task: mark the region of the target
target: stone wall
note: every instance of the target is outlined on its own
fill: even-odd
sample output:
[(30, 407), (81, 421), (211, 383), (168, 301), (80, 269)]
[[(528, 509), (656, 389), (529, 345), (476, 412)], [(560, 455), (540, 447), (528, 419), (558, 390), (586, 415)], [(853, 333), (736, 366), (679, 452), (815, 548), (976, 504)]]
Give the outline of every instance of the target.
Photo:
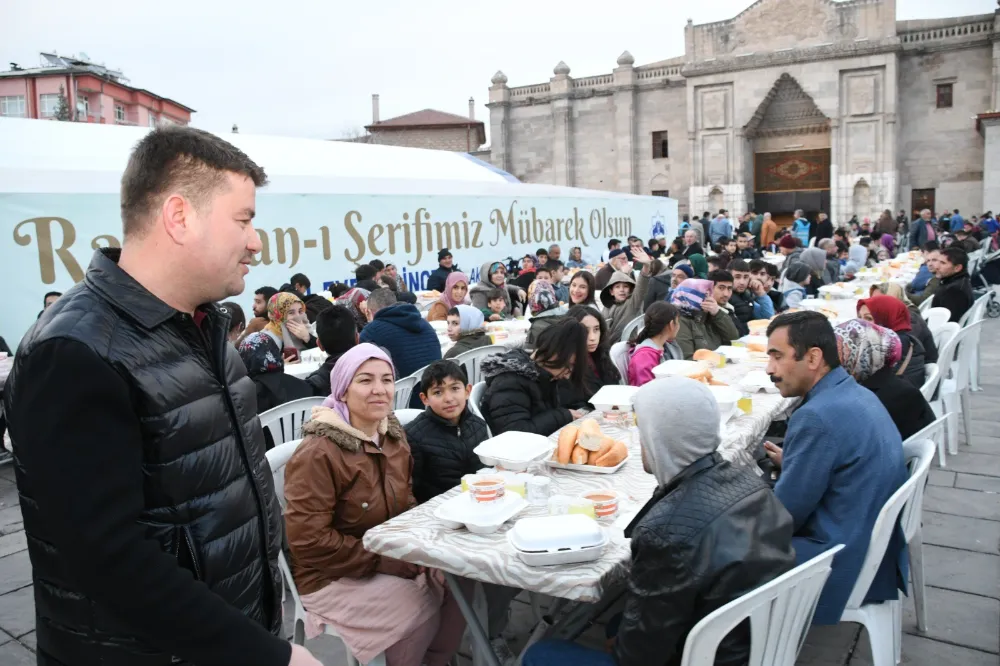
[[(636, 129), (635, 156), (637, 188), (639, 194), (650, 194), (654, 191), (669, 191), (670, 197), (678, 200), (679, 214), (689, 213), (689, 189), (691, 174), (690, 151), (687, 128), (686, 111), (686, 86), (679, 84), (643, 89), (636, 95)], [(668, 131), (668, 158), (654, 159), (652, 149), (652, 132)]]
[[(900, 114), (899, 152), (900, 186), (899, 197), (903, 207), (910, 209), (912, 189), (935, 188), (937, 210), (960, 208), (963, 212), (982, 213), (982, 187), (984, 164), (983, 139), (976, 130), (972, 117), (990, 108), (992, 90), (992, 46), (985, 45), (981, 47), (916, 54), (904, 53), (900, 58), (899, 70)], [(953, 87), (953, 107), (941, 109), (936, 108), (936, 86), (941, 83), (951, 83)]]
[[(553, 171), (553, 147), (552, 108), (547, 102), (534, 105), (519, 106), (510, 109), (510, 116), (507, 124), (508, 140), (508, 171), (523, 182), (551, 184), (555, 183)], [(496, 160), (498, 129), (497, 123), (491, 123), (491, 134), (494, 146), (491, 155), (495, 166), (505, 168)], [(492, 109), (491, 115), (502, 113), (503, 109)]]
[(370, 142), (375, 144), (465, 152), (479, 148), (478, 134), (476, 130), (471, 128), (449, 128), (431, 129), (422, 129), (383, 131), (372, 132), (372, 138)]
[(630, 192), (630, 187), (627, 181), (620, 186), (618, 180), (614, 132), (609, 130), (615, 126), (615, 109), (614, 98), (610, 93), (571, 101), (570, 142), (572, 152), (571, 169), (572, 176), (570, 185), (582, 188)]

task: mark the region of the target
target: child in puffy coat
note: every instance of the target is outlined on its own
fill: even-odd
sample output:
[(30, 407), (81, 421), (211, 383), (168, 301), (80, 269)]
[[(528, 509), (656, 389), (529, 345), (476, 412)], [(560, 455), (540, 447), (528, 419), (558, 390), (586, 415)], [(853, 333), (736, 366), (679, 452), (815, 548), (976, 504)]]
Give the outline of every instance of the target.
[(676, 359), (683, 359), (683, 353), (675, 341), (680, 325), (678, 307), (664, 301), (653, 302), (644, 315), (644, 325), (634, 343), (630, 343), (628, 370), (628, 383), (632, 386), (642, 386), (654, 378), (653, 369), (665, 360)]

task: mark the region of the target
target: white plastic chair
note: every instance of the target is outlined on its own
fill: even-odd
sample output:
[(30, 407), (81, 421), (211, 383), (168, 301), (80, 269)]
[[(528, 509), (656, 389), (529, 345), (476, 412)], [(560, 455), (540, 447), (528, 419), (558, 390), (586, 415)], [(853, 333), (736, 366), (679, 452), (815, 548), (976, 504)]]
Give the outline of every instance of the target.
[(962, 414), (965, 431), (966, 444), (971, 445), (971, 408), (970, 401), (971, 391), (969, 383), (971, 362), (975, 349), (973, 343), (983, 322), (976, 322), (959, 331), (950, 341), (939, 355), (939, 366), (943, 357), (949, 360), (955, 358), (950, 368), (950, 376), (946, 375), (942, 368), (939, 396), (943, 409), (941, 413), (935, 410), (936, 416), (949, 415), (948, 438), (950, 454), (958, 454), (958, 415)]
[[(303, 646), (305, 638), (305, 622), (306, 614), (304, 609), (287, 561), (283, 552), (279, 552), (278, 559), (278, 566), (282, 576), (292, 596), (294, 608), (294, 626), (292, 643)], [(282, 492), (278, 494), (283, 514), (285, 510), (285, 504), (283, 491), (284, 481), (284, 468), (299, 443), (295, 441), (274, 448), (266, 452), (266, 457), (270, 466), (276, 491), (280, 484)], [(360, 664), (344, 642), (348, 666), (357, 666)], [(385, 659), (384, 655), (379, 655), (369, 662), (366, 666), (385, 666)], [(324, 625), (326, 634), (340, 639), (339, 634), (329, 625)]]
[(506, 352), (507, 348), (502, 345), (491, 345), (470, 350), (454, 357), (451, 360), (465, 368), (467, 375), (469, 384), (474, 385), (478, 383), (481, 379), (480, 363), (486, 357)]
[[(470, 394), (468, 405), (473, 414), (485, 420), (481, 407), (484, 394), (485, 394), (486, 385), (486, 381), (480, 381), (474, 385)], [(488, 436), (493, 437), (488, 426), (487, 427), (487, 432)]]
[(919, 305), (918, 309), (921, 314), (926, 318), (926, 313), (932, 308), (933, 298), (927, 298)]
[(618, 370), (621, 380), (621, 384), (628, 385), (628, 341), (621, 341), (613, 344), (609, 351), (610, 358)]
[[(985, 316), (986, 309), (989, 303), (990, 293), (987, 293), (976, 300), (972, 307), (960, 318), (959, 325), (963, 328), (970, 324), (983, 321)], [(973, 356), (970, 365), (970, 382), (972, 391), (980, 391), (978, 380), (979, 379), (980, 357), (979, 351), (981, 330), (975, 333), (972, 337), (971, 343), (974, 348)]]
[(311, 411), (314, 406), (321, 406), (325, 398), (321, 397), (308, 397), (289, 402), (262, 413), (259, 417), (262, 428), (269, 430), (275, 446), (300, 438), (302, 425), (311, 418)]
[(940, 370), (938, 364), (934, 363), (927, 363), (925, 366), (925, 381), (920, 390), (925, 399), (929, 402), (931, 402), (940, 382)]
[(719, 643), (738, 625), (749, 617), (751, 626), (751, 638), (749, 666), (793, 666), (803, 643), (821, 593), (831, 570), (833, 557), (845, 546), (838, 545), (707, 615), (695, 625), (686, 638), (680, 666), (710, 666), (714, 664)]
[(419, 382), (420, 378), (418, 373), (410, 376), (399, 379), (395, 381), (395, 387), (393, 407), (394, 411), (408, 408), (412, 392)]
[(840, 621), (860, 623), (866, 628), (871, 646), (873, 666), (895, 666), (900, 658), (901, 646), (902, 605), (899, 598), (879, 603), (864, 604), (864, 599), (881, 564), (898, 520), (905, 536), (909, 527), (911, 536), (915, 534), (920, 522), (924, 486), (934, 454), (935, 444), (929, 440), (904, 445), (904, 457), (909, 470), (909, 478), (888, 500), (879, 513), (873, 529), (868, 549), (859, 575)]
[(418, 409), (411, 409), (408, 408), (404, 409), (400, 409), (394, 410), (394, 413), (401, 426), (405, 426), (412, 421), (418, 416), (423, 413), (424, 410)]
[(934, 334), (943, 324), (948, 323), (952, 313), (947, 308), (939, 307), (932, 307), (923, 315), (929, 329)]
[[(961, 327), (956, 322), (949, 322), (940, 326), (936, 331), (932, 330), (932, 334), (934, 338), (936, 348), (940, 350), (950, 342), (959, 331)], [(941, 355), (939, 350), (939, 364), (941, 360)]]
[(630, 338), (633, 332), (638, 331), (642, 325), (644, 320), (644, 316), (640, 315), (628, 323), (623, 330), (620, 340), (622, 342), (627, 342)]

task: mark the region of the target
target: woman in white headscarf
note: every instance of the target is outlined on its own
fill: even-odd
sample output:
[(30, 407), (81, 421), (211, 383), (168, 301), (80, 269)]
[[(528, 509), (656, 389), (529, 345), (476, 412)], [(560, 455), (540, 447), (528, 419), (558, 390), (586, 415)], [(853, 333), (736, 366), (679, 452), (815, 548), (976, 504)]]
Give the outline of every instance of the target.
[[(638, 390), (633, 400), (645, 470), (656, 477), (658, 488), (624, 533), (631, 541), (631, 562), (623, 615), (611, 656), (578, 645), (548, 640), (534, 645), (521, 662), (526, 666), (557, 664), (666, 664), (679, 662), (689, 630), (706, 615), (790, 570), (794, 566), (793, 519), (765, 482), (748, 469), (724, 461), (718, 452), (720, 417), (716, 401), (708, 386), (684, 377), (668, 377), (651, 381)], [(745, 620), (722, 639), (716, 652), (715, 663), (737, 664), (749, 661), (750, 623)]]

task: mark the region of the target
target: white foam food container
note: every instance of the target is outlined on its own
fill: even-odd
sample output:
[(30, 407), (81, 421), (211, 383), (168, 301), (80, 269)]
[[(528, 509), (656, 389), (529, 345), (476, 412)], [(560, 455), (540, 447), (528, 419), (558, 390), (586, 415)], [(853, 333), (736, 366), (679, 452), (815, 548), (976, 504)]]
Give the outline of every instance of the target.
[(623, 467), (629, 460), (630, 454), (627, 454), (625, 458), (617, 465), (610, 467), (604, 467), (593, 465), (586, 465), (567, 463), (560, 463), (556, 460), (550, 458), (545, 461), (546, 465), (551, 468), (599, 474), (613, 474)]
[(512, 518), (529, 504), (517, 493), (507, 492), (500, 501), (490, 505), (477, 505), (466, 491), (439, 503), (433, 515), (449, 529), (467, 528), (470, 532), (478, 534), (490, 534), (496, 532), (504, 523)]
[(447, 321), (434, 320), (428, 322), (434, 330), (438, 333), (447, 333)]
[(780, 390), (771, 380), (769, 375), (763, 370), (754, 370), (747, 373), (741, 381), (740, 386), (746, 390), (755, 392), (763, 390), (767, 393), (776, 393)]
[(745, 361), (749, 356), (749, 351), (746, 347), (720, 346), (715, 351), (726, 358), (729, 361), (735, 363)]
[(618, 411), (632, 411), (632, 401), (639, 387), (616, 385), (604, 385), (589, 400), (596, 410), (601, 412)]
[(609, 539), (608, 535), (596, 521), (581, 514), (563, 515), (523, 518), (517, 521), (507, 534), (508, 542), (524, 563), (533, 566), (581, 563), (599, 559)]
[(700, 370), (706, 367), (706, 364), (700, 361), (670, 359), (654, 367), (652, 371), (655, 377), (680, 376), (687, 376)]
[(740, 392), (728, 386), (708, 386), (716, 399), (721, 420), (724, 422), (733, 416), (737, 408), (737, 403), (742, 396)]
[(511, 471), (526, 471), (530, 464), (550, 454), (555, 449), (555, 444), (546, 437), (532, 433), (509, 431), (480, 443), (473, 451), (485, 466), (490, 467), (498, 466)]

